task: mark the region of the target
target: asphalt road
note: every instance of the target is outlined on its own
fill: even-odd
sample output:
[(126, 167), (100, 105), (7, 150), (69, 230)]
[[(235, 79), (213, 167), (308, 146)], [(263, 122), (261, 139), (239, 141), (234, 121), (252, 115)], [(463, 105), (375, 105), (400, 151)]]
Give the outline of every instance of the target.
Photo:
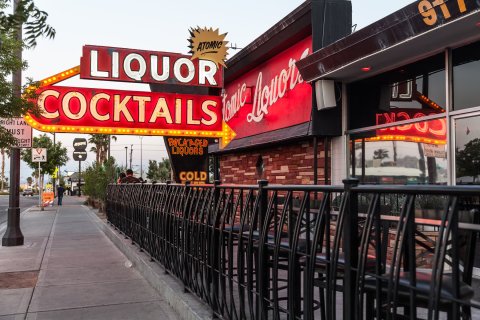
[[(28, 208), (32, 206), (37, 205), (39, 200), (38, 195), (34, 196), (29, 196), (23, 197), (25, 196), (20, 195), (20, 211), (22, 212)], [(1, 224), (6, 221), (7, 217), (7, 212), (9, 201), (9, 196), (7, 195), (0, 195), (0, 224)]]

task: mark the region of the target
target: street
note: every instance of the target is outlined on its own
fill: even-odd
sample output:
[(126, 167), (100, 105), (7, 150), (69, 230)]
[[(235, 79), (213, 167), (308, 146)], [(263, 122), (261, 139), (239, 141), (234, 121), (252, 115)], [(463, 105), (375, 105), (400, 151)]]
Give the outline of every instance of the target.
[[(38, 195), (32, 196), (25, 196), (20, 195), (20, 207), (21, 212), (22, 212), (28, 208), (37, 204), (38, 204)], [(9, 200), (9, 196), (7, 195), (0, 195), (0, 224), (1, 224), (7, 220), (7, 213)]]

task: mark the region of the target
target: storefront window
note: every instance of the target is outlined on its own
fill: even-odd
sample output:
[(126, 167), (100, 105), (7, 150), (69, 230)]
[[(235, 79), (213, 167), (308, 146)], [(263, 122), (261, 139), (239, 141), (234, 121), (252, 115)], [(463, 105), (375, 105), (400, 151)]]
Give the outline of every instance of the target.
[(447, 184), (447, 176), (446, 119), (441, 119), (419, 122), (407, 125), (379, 129), (352, 136), (352, 144), (351, 175), (360, 179), (361, 183), (370, 184)]
[(378, 113), (396, 113), (396, 117), (387, 119), (388, 122), (393, 122), (412, 119), (411, 117), (419, 118), (433, 114), (445, 113), (446, 107), (445, 58), (443, 53), (438, 55), (375, 77), (349, 84), (349, 129), (356, 129), (378, 125)]
[(454, 110), (458, 110), (480, 106), (480, 92), (478, 84), (479, 80), (478, 80), (480, 72), (480, 42), (477, 42), (470, 45), (453, 50), (453, 94)]
[(456, 184), (480, 184), (480, 116), (472, 116), (472, 117), (457, 119), (455, 121), (455, 141), (456, 145), (455, 150), (456, 178)]

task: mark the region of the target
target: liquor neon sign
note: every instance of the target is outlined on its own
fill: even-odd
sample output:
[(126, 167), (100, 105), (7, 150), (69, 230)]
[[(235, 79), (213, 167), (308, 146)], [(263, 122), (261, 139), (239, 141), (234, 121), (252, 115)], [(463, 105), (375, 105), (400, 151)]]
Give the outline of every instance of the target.
[(222, 69), (215, 62), (201, 59), (196, 59), (192, 61), (190, 56), (172, 53), (98, 46), (87, 45), (83, 47), (83, 55), (81, 59), (81, 69), (80, 78), (85, 79), (129, 82), (146, 83), (163, 83), (179, 85), (189, 85), (215, 87), (222, 87)]
[(81, 65), (54, 75), (39, 82), (40, 86), (37, 90), (38, 97), (35, 102), (42, 112), (40, 116), (29, 114), (24, 117), (27, 123), (38, 130), (48, 132), (115, 134), (125, 134), (199, 137), (220, 139), (220, 148), (225, 147), (236, 135), (223, 120), (221, 96), (144, 92), (52, 86), (55, 84), (79, 74), (88, 79), (157, 83), (179, 84), (201, 86), (221, 86), (223, 81), (221, 69), (214, 62), (197, 59), (193, 61), (177, 54), (140, 51), (125, 49), (85, 46)]

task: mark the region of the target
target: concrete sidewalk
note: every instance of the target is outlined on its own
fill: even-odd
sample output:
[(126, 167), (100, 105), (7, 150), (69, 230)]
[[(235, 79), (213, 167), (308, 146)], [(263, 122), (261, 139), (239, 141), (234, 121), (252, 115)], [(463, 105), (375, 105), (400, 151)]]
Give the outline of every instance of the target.
[(25, 245), (16, 247), (0, 247), (0, 320), (23, 319), (33, 320), (52, 319), (118, 319), (179, 319), (173, 310), (133, 267), (130, 261), (116, 248), (99, 228), (96, 219), (88, 208), (82, 206), (83, 198), (64, 197), (64, 206), (49, 208), (44, 211), (33, 208), (22, 214), (21, 228), (25, 238)]

